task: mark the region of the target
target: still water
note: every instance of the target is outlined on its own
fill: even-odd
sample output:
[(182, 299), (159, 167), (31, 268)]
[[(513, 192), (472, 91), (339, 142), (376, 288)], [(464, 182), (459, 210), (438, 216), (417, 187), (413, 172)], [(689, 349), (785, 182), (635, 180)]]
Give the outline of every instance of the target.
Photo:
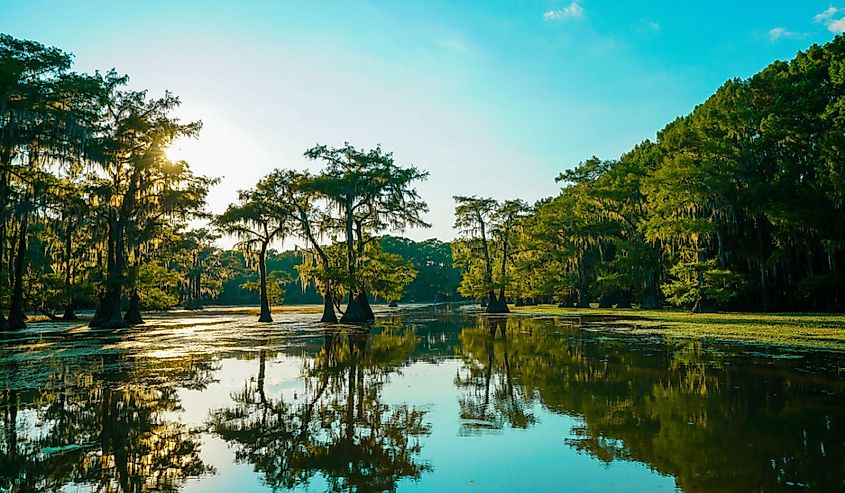
[(258, 324), (241, 315), (184, 313), (152, 319), (142, 328), (114, 331), (59, 324), (35, 324), (24, 332), (5, 335), (0, 347), (0, 491), (210, 491), (507, 492), (567, 491), (660, 492), (844, 491), (845, 483), (845, 354), (785, 351), (751, 346), (707, 345), (692, 341), (636, 338), (592, 330), (609, 321), (519, 316), (487, 317), (446, 306), (382, 314), (370, 330), (320, 326), (313, 315), (285, 315), (272, 324)]

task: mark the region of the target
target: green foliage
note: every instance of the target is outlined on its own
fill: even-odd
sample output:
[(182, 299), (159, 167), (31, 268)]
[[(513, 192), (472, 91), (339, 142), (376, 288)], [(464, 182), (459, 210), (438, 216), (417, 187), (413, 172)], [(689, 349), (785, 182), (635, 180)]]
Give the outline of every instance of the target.
[(418, 242), (395, 236), (386, 236), (381, 239), (381, 247), (383, 251), (396, 254), (409, 261), (417, 274), (405, 288), (405, 293), (401, 300), (407, 301), (428, 302), (449, 301), (458, 299), (457, 287), (461, 279), (460, 270), (454, 267), (450, 244), (434, 239)]
[[(668, 124), (653, 142), (647, 140), (616, 160), (589, 159), (557, 177), (563, 186), (559, 196), (538, 202), (519, 237), (514, 260), (517, 272), (508, 289), (517, 297), (534, 297), (587, 307), (591, 303), (627, 305), (632, 301), (650, 309), (661, 305), (661, 290), (670, 304), (701, 309), (709, 308), (841, 310), (845, 299), (845, 285), (836, 280), (845, 278), (845, 193), (842, 164), (845, 160), (845, 82), (842, 59), (845, 37), (839, 36), (825, 46), (813, 46), (789, 62), (776, 62), (747, 80), (731, 79), (691, 113)], [(478, 243), (467, 242), (454, 252), (463, 269), (465, 295), (477, 296), (496, 282), (491, 268), (486, 273), (462, 259), (480, 258)], [(494, 203), (466, 197), (459, 203), (456, 227), (472, 232), (466, 239), (481, 237), (481, 215), (472, 206), (488, 212)]]
[[(271, 304), (283, 304), (285, 300), (285, 286), (293, 280), (285, 271), (270, 271), (267, 276), (267, 296)], [(250, 291), (258, 292), (260, 286), (258, 280), (251, 280), (245, 282), (240, 285), (242, 289)]]
[(744, 283), (743, 277), (725, 269), (717, 269), (715, 259), (701, 263), (697, 262), (681, 262), (671, 267), (670, 274), (673, 279), (661, 286), (667, 301), (677, 306), (691, 307), (704, 300), (709, 300), (724, 305), (740, 293)]
[(167, 309), (176, 305), (178, 299), (175, 293), (175, 289), (180, 280), (179, 274), (167, 268), (159, 262), (153, 261), (140, 266), (138, 270), (137, 283), (139, 295), (142, 307), (149, 309), (158, 310)]
[(471, 241), (456, 240), (451, 243), (451, 255), (454, 267), (460, 270), (461, 275), (458, 287), (458, 292), (462, 297), (479, 300), (488, 294), (493, 284), (488, 281), (486, 268), (483, 262), (478, 261), (478, 254), (480, 247), (476, 245)]
[(373, 295), (389, 302), (399, 301), (403, 296), (406, 286), (415, 279), (417, 272), (410, 261), (397, 254), (383, 251), (380, 242), (374, 242), (369, 244), (365, 252), (367, 260), (360, 273), (362, 285), (366, 287)]

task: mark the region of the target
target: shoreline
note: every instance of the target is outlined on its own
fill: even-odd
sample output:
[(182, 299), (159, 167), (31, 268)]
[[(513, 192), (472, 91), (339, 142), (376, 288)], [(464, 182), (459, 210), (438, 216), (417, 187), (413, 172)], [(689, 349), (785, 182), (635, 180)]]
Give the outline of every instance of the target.
[(513, 308), (511, 314), (567, 318), (588, 317), (614, 317), (609, 320), (593, 322), (588, 330), (620, 334), (650, 336), (658, 335), (670, 338), (695, 339), (705, 341), (751, 344), (802, 350), (819, 350), (845, 352), (845, 314), (731, 312), (711, 313), (697, 313), (661, 310), (617, 309), (593, 309), (559, 308), (555, 305), (538, 305)]

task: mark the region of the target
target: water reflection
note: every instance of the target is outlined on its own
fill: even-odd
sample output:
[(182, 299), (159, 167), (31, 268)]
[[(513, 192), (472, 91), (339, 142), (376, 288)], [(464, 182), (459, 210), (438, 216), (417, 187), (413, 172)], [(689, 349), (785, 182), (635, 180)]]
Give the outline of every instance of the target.
[[(750, 346), (713, 346), (692, 342), (600, 336), (562, 319), (478, 316), (452, 312), (419, 312), (380, 318), (372, 330), (332, 329), (299, 318), (259, 327), (240, 319), (222, 318), (187, 326), (172, 318), (138, 331), (77, 333), (56, 328), (16, 335), (0, 357), (0, 491), (178, 491), (190, 480), (213, 486), (216, 474), (250, 474), (260, 478), (257, 488), (373, 492), (425, 488), (430, 484), (466, 489), (467, 471), (481, 470), (492, 455), (506, 458), (534, 432), (556, 434), (541, 447), (519, 449), (520, 458), (530, 462), (557, 488), (575, 474), (596, 491), (618, 489), (608, 479), (619, 464), (638, 464), (641, 482), (652, 487), (669, 475), (680, 490), (714, 492), (787, 491), (800, 487), (813, 491), (845, 491), (845, 383), (842, 378), (845, 356), (833, 353), (759, 354)], [(492, 485), (520, 484), (541, 490), (523, 470), (504, 467), (483, 470)], [(236, 472), (202, 449), (210, 437), (226, 441), (244, 468)], [(201, 398), (186, 411), (180, 398), (188, 388)], [(486, 459), (467, 452), (476, 446), (490, 451)], [(283, 376), (272, 373), (284, 362)], [(596, 469), (582, 467), (587, 464), (606, 464)]]
[(454, 381), (455, 386), (464, 391), (460, 399), (461, 435), (470, 435), (502, 429), (505, 424), (513, 428), (526, 428), (534, 424), (536, 419), (530, 410), (533, 398), (519, 381), (521, 375), (518, 369), (512, 369), (513, 349), (510, 344), (512, 337), (508, 338), (507, 318), (491, 317), (478, 319), (478, 327), (463, 330), (460, 335), (464, 366), (457, 374)]
[[(0, 446), (0, 487), (5, 491), (57, 491), (68, 485), (84, 485), (83, 489), (105, 492), (176, 491), (186, 477), (213, 472), (200, 458), (198, 435), (170, 416), (180, 408), (173, 387), (151, 387), (144, 383), (145, 375), (139, 373), (103, 371), (116, 366), (119, 355), (104, 354), (88, 362), (88, 371), (69, 371), (60, 364), (28, 372), (43, 377), (31, 388), (22, 388), (15, 378), (20, 369), (16, 361), (9, 365), (7, 386), (0, 395), (3, 440)], [(172, 368), (174, 378), (200, 385), (210, 368), (206, 364), (184, 361)]]
[(404, 364), (416, 347), (417, 341), (413, 331), (387, 328), (372, 338), (366, 329), (326, 330), (322, 349), (312, 358), (303, 358), (301, 377), (304, 386), (301, 392), (290, 396), (267, 396), (264, 388), (266, 351), (261, 351), (256, 383), (248, 382), (242, 392), (232, 396), (233, 406), (214, 411), (211, 422), (212, 431), (237, 446), (236, 459), (252, 463), (268, 485), (274, 488), (292, 488), (308, 484), (316, 474), (323, 475), (332, 491), (380, 492), (396, 490), (397, 481), (403, 478), (417, 479), (431, 467), (416, 460), (421, 448), (419, 438), (428, 434), (430, 430), (423, 420), (425, 412), (406, 405), (392, 407), (381, 402), (381, 389), (389, 374)]
[[(523, 428), (531, 423), (522, 411), (535, 400), (554, 413), (580, 416), (583, 423), (565, 443), (604, 462), (623, 460), (641, 461), (662, 474), (673, 476), (682, 491), (784, 491), (803, 486), (813, 491), (837, 491), (845, 489), (845, 435), (844, 382), (822, 370), (801, 368), (813, 357), (807, 356), (799, 363), (789, 360), (743, 356), (744, 348), (739, 353), (706, 351), (699, 342), (640, 343), (556, 330), (546, 322), (511, 317), (503, 320), (488, 319), (460, 333), (467, 377), (458, 376), (455, 383), (470, 390), (462, 402), (462, 416), (470, 420), (467, 426), (510, 427)], [(490, 381), (499, 382), (491, 392)]]

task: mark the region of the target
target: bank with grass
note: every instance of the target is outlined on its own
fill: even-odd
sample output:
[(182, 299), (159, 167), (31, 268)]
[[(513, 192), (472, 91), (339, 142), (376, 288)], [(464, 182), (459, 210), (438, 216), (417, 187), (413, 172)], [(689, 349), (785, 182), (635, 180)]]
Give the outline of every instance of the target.
[(595, 318), (583, 326), (588, 330), (592, 330), (648, 336), (664, 336), (668, 338), (689, 338), (716, 342), (720, 341), (779, 346), (798, 349), (845, 351), (845, 314), (754, 313), (692, 313), (684, 311), (658, 310), (577, 308), (559, 308), (553, 304), (514, 308), (514, 313), (520, 314), (554, 316), (577, 319)]

